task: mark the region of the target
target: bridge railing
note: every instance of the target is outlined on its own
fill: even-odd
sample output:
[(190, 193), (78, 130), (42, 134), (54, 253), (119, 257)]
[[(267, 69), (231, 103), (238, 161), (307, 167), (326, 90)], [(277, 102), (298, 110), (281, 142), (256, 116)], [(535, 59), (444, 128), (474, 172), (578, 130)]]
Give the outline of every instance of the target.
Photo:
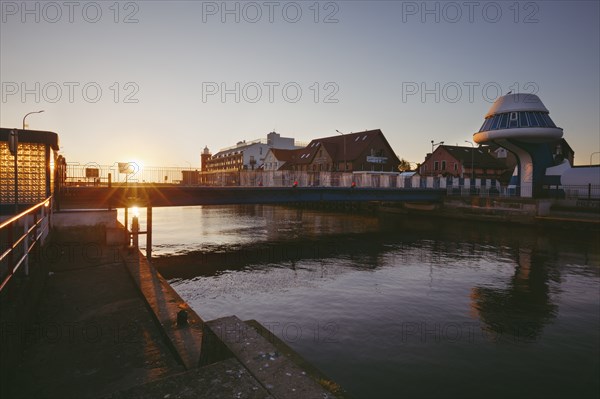
[(37, 246), (41, 245), (47, 236), (49, 231), (52, 212), (52, 195), (45, 200), (21, 213), (10, 218), (0, 223), (0, 292), (2, 292), (13, 277), (21, 272), (25, 275), (29, 275), (29, 258), (32, 252)]
[(585, 184), (583, 185), (549, 185), (543, 187), (546, 197), (555, 198), (577, 200), (600, 200), (600, 185)]

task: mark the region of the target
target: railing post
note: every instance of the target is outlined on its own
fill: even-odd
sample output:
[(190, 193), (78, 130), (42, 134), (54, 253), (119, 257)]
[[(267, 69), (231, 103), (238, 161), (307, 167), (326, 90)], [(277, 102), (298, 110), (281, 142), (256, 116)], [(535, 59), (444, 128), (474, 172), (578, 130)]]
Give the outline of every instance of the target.
[(11, 248), (10, 252), (8, 254), (7, 264), (8, 268), (7, 271), (9, 275), (13, 275), (14, 265), (14, 249), (12, 249), (14, 244), (14, 223), (16, 222), (12, 222), (8, 227), (8, 231), (7, 242), (8, 245), (7, 248)]
[(147, 207), (146, 240), (146, 256), (149, 262), (151, 260), (152, 246), (152, 205), (149, 203)]
[(132, 231), (133, 247), (137, 249), (139, 248), (139, 221), (137, 216), (134, 216), (132, 220)]
[(128, 246), (130, 243), (130, 241), (128, 233), (128, 205), (129, 204), (125, 203), (124, 212), (124, 225), (126, 234), (128, 238), (127, 239), (126, 245)]
[[(25, 215), (23, 218), (23, 230), (24, 238), (23, 245), (24, 261), (23, 259), (24, 267), (24, 272), (25, 276), (29, 276), (29, 236), (28, 232), (29, 226), (29, 215)], [(37, 212), (34, 212), (34, 225), (37, 219)]]

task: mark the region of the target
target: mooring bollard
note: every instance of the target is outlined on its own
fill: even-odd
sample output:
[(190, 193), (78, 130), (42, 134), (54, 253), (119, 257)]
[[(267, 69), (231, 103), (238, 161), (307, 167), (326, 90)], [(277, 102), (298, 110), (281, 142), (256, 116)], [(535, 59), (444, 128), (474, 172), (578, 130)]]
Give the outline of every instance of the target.
[(180, 310), (177, 314), (177, 324), (180, 328), (181, 327), (188, 325), (188, 312), (185, 310)]

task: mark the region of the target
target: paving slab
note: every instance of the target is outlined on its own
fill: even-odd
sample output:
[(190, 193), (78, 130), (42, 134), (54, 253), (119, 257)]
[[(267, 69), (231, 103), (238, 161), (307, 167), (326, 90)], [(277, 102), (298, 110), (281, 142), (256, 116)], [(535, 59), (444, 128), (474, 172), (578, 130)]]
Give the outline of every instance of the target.
[(281, 352), (255, 329), (235, 316), (230, 316), (206, 322), (212, 331), (219, 337), (235, 356), (266, 389), (273, 397), (283, 399), (323, 399), (335, 397), (316, 382), (301, 368)]
[(54, 241), (50, 247), (52, 251), (42, 255), (49, 264), (50, 271), (33, 326), (3, 325), (5, 333), (14, 336), (5, 338), (25, 340), (25, 349), (21, 362), (16, 368), (15, 377), (12, 382), (9, 397), (20, 398), (93, 398), (174, 374), (181, 373), (184, 369), (165, 342), (162, 335), (114, 248), (95, 242), (79, 243), (70, 239), (66, 241)]
[(228, 359), (214, 364), (169, 377), (107, 396), (107, 398), (114, 399), (195, 399), (201, 398), (220, 399), (274, 399), (237, 359)]

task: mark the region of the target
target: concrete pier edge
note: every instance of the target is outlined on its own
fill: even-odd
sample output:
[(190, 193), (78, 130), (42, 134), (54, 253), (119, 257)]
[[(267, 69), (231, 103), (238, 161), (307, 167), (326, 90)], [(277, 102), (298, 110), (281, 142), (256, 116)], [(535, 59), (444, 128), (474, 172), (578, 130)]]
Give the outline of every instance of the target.
[[(120, 252), (125, 265), (168, 343), (183, 366), (189, 371), (208, 367), (212, 370), (219, 370), (215, 364), (235, 358), (272, 398), (349, 398), (348, 394), (336, 383), (306, 361), (292, 349), (272, 334), (255, 319), (244, 323), (236, 317), (232, 316), (206, 322), (187, 304), (137, 248), (122, 248)], [(262, 353), (279, 353), (283, 354), (277, 365), (270, 370), (263, 372), (262, 368), (253, 367), (251, 360), (257, 356), (248, 357), (247, 345), (251, 345), (253, 350)], [(187, 325), (177, 325), (177, 314), (182, 310), (187, 313)], [(233, 330), (240, 334), (233, 337), (225, 332), (231, 323), (237, 324)], [(280, 384), (275, 384), (274, 381), (280, 381), (282, 373), (289, 378)], [(252, 342), (242, 341), (240, 337), (250, 338)], [(148, 393), (144, 388), (138, 386), (137, 390)], [(124, 226), (119, 224), (118, 228), (124, 230)], [(114, 397), (120, 397), (117, 392)]]

